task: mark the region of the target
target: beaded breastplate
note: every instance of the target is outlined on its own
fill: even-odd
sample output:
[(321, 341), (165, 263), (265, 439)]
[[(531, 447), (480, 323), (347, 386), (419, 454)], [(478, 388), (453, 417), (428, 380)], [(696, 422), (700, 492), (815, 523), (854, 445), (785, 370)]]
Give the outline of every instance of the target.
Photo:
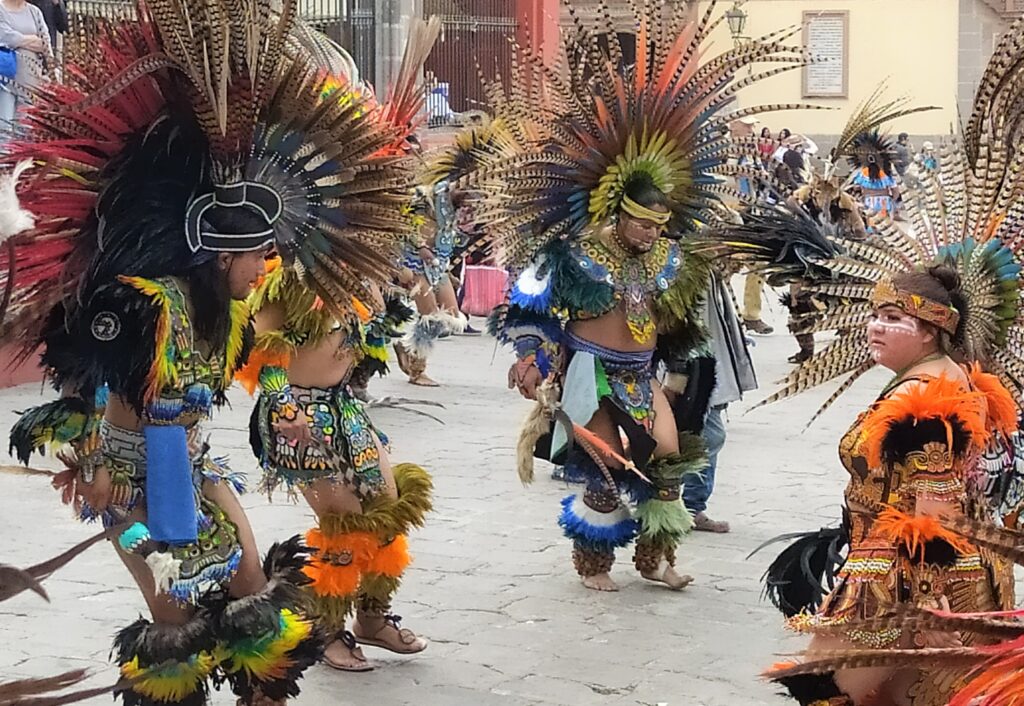
[(591, 280), (611, 287), (615, 304), (623, 303), (628, 326), (633, 339), (640, 343), (647, 343), (653, 338), (656, 328), (648, 302), (649, 297), (667, 290), (677, 275), (682, 264), (682, 258), (677, 244), (664, 238), (659, 238), (648, 252), (637, 255), (631, 255), (614, 246), (607, 245), (600, 238), (587, 238), (570, 246), (570, 254), (574, 262)]

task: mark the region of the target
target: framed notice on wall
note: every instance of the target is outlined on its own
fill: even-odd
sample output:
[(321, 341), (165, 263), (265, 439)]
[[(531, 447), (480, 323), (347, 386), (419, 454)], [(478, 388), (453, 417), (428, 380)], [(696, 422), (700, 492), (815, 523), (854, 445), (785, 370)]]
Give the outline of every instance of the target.
[(849, 15), (848, 11), (803, 11), (803, 42), (813, 62), (803, 68), (802, 94), (804, 98), (825, 97), (847, 97), (848, 93)]

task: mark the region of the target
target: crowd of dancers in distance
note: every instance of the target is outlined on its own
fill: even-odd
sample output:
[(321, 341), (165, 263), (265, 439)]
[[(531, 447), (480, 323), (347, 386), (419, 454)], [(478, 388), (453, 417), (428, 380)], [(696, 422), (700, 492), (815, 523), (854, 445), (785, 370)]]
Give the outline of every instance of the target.
[[(632, 2), (636, 31), (627, 41), (606, 18), (574, 22), (544, 57), (518, 47), (510, 75), (485, 82), (488, 117), (437, 149), (421, 148), (422, 66), (442, 28), (439, 19), (415, 22), (395, 84), (377, 91), (351, 77), (345, 55), (298, 16), (296, 3), (253, 0), (138, 0), (133, 18), (97, 22), (95, 37), (69, 54), (62, 82), (46, 82), (21, 106), (2, 153), (0, 342), (24, 361), (39, 357), (55, 399), (23, 413), (10, 430), (11, 449), (23, 463), (49, 453), (64, 467), (53, 479), (62, 500), (103, 533), (27, 570), (0, 565), (0, 600), (33, 589), (61, 565), (107, 539), (137, 584), (150, 614), (117, 630), (112, 653), (121, 677), (111, 686), (81, 690), (82, 671), (0, 685), (0, 703), (30, 703), (64, 689), (60, 704), (111, 692), (128, 706), (207, 704), (212, 689), (229, 689), (246, 706), (272, 706), (298, 696), (305, 671), (319, 663), (341, 671), (371, 671), (363, 647), (418, 654), (428, 643), (391, 612), (409, 556), (408, 533), (428, 521), (434, 489), (427, 469), (394, 460), (364, 401), (372, 376), (386, 374), (390, 346), (412, 385), (438, 385), (426, 372), (436, 339), (465, 330), (451, 274), (471, 258), (491, 258), (510, 273), (507, 297), (489, 316), (488, 330), (515, 353), (507, 383), (533, 402), (507, 465), (530, 483), (536, 456), (562, 466), (572, 491), (556, 516), (583, 588), (612, 592), (615, 550), (629, 546), (641, 577), (678, 591), (694, 580), (675, 569), (678, 547), (695, 523), (680, 489), (719, 450), (706, 435), (727, 385), (719, 342), (740, 330), (724, 281), (739, 268), (793, 289), (791, 327), (799, 334), (829, 333), (826, 346), (802, 358), (766, 404), (836, 381), (825, 408), (875, 365), (894, 375), (837, 443), (849, 480), (838, 526), (794, 536), (766, 571), (766, 593), (808, 645), (796, 660), (767, 667), (763, 675), (801, 706), (1010, 706), (1024, 703), (1024, 612), (1015, 610), (1013, 565), (1024, 562), (1021, 410), (1024, 406), (1024, 324), (1019, 277), (1024, 256), (1024, 23), (1007, 31), (982, 76), (971, 114), (902, 196), (899, 217), (877, 199), (894, 177), (888, 123), (921, 109), (880, 89), (863, 99), (829, 153), (797, 183), (779, 180), (759, 158), (774, 141), (730, 128), (772, 111), (815, 110), (812, 104), (743, 105), (741, 88), (815, 61), (784, 29), (719, 52), (707, 42), (723, 12), (681, 1)], [(241, 475), (216, 454), (218, 435), (202, 428), (236, 381), (253, 396), (249, 433), (257, 474)], [(307, 504), (316, 520), (261, 552), (238, 496), (244, 489)]]

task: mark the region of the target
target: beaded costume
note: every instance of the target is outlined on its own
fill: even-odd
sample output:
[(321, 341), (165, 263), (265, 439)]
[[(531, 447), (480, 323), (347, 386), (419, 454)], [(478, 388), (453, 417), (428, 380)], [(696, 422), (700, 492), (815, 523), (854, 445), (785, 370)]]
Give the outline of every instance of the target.
[[(409, 561), (406, 533), (421, 525), (431, 506), (431, 476), (414, 464), (400, 464), (392, 469), (398, 498), (390, 499), (383, 467), (387, 438), (375, 428), (362, 401), (353, 394), (349, 378), (360, 364), (368, 374), (386, 367), (386, 343), (405, 315), (403, 308), (376, 295), (376, 289), (389, 284), (405, 233), (407, 196), (415, 177), (412, 162), (404, 157), (405, 140), (420, 111), (423, 93), (414, 86), (420, 69), (441, 28), (437, 20), (414, 27), (396, 86), (385, 104), (355, 97), (354, 88), (339, 81), (334, 91), (324, 93), (323, 101), (343, 104), (357, 100), (363, 108), (362, 127), (367, 139), (362, 151), (349, 155), (353, 172), (378, 163), (394, 165), (390, 180), (370, 181), (341, 202), (348, 213), (365, 215), (365, 221), (337, 225), (340, 233), (364, 238), (364, 252), (353, 253), (352, 263), (373, 262), (371, 255), (388, 257), (389, 265), (379, 271), (368, 269), (358, 291), (328, 299), (316, 291), (304, 277), (301, 262), (276, 262), (248, 300), (258, 325), (254, 354), (240, 378), (252, 393), (258, 386), (260, 393), (249, 424), (252, 449), (264, 470), (262, 489), (269, 495), (282, 486), (294, 497), (321, 481), (349, 489), (363, 508), (361, 512), (320, 515), (317, 526), (305, 535), (313, 553), (306, 570), (313, 614), (329, 640), (338, 639), (354, 647), (355, 636), (344, 628), (352, 608), (389, 620), (397, 628), (397, 619), (389, 613), (391, 598)], [(289, 379), (289, 373), (305, 353), (328, 348), (342, 373), (327, 387), (300, 386)], [(301, 412), (306, 418), (313, 440), (306, 444), (284, 436), (277, 427), (283, 420), (295, 420)], [(261, 316), (281, 317), (273, 328), (264, 329)]]
[[(663, 394), (652, 382), (655, 358), (683, 361), (703, 342), (698, 304), (707, 287), (707, 269), (699, 258), (665, 237), (656, 239), (648, 252), (633, 252), (617, 241), (617, 220), (628, 215), (677, 237), (730, 216), (722, 195), (744, 200), (724, 185), (724, 176), (755, 171), (728, 161), (756, 153), (756, 145), (733, 142), (722, 129), (735, 119), (763, 111), (799, 106), (761, 106), (735, 110), (730, 102), (741, 68), (760, 62), (777, 65), (743, 83), (797, 67), (803, 59), (774, 34), (709, 59), (702, 45), (715, 23), (713, 7), (701, 18), (687, 2), (653, 4), (634, 4), (637, 48), (635, 65), (623, 58), (627, 53), (607, 16), (588, 27), (570, 7), (575, 31), (564, 34), (557, 65), (545, 66), (540, 56), (521, 55), (509, 95), (496, 91), (489, 96), (520, 134), (532, 136), (518, 153), (482, 166), (456, 182), (459, 188), (484, 193), (475, 219), (489, 229), (516, 281), (506, 304), (492, 315), (491, 331), (516, 349), (519, 371), (535, 367), (546, 380), (537, 397), (543, 400), (527, 421), (519, 445), (521, 478), (533, 477), (529, 455), (535, 443), (545, 438), (552, 415), (558, 419), (551, 435), (550, 457), (559, 460), (572, 435), (576, 443), (565, 459), (567, 476), (587, 482), (586, 492), (565, 498), (559, 524), (573, 541), (575, 566), (583, 578), (609, 572), (615, 550), (638, 537), (635, 565), (648, 577), (673, 565), (676, 545), (693, 522), (679, 499), (682, 474), (702, 468), (701, 443), (687, 432), (679, 436), (679, 453), (655, 454), (654, 400)], [(586, 427), (599, 413), (608, 415), (629, 440), (629, 458), (619, 458), (608, 445), (619, 440), (596, 438)], [(620, 339), (633, 341), (627, 350), (613, 350), (581, 335), (582, 325), (597, 320)], [(668, 212), (657, 212), (631, 198), (645, 188), (661, 192)], [(625, 491), (638, 506), (635, 518), (619, 497)]]
[[(183, 606), (183, 625), (141, 619), (117, 635), (114, 651), (124, 678), (118, 689), (126, 704), (204, 704), (210, 687), (228, 683), (243, 704), (280, 703), (298, 694), (298, 677), (319, 657), (323, 641), (304, 611), (307, 549), (297, 538), (272, 546), (262, 567), (267, 582), (254, 593), (237, 597), (227, 589), (235, 572), (250, 571), (254, 562), (239, 562), (241, 535), (211, 494), (215, 484), (235, 481), (222, 461), (212, 455), (199, 425), (224, 398), (236, 370), (244, 364), (254, 342), (248, 305), (206, 287), (229, 286), (231, 268), (239, 261), (262, 263), (263, 251), (273, 245), (304, 287), (343, 320), (354, 297), (369, 298), (363, 279), (388, 280), (394, 262), (380, 235), (399, 221), (409, 170), (401, 156), (383, 151), (406, 133), (366, 119), (361, 99), (326, 101), (332, 68), (343, 63), (326, 40), (297, 19), (295, 3), (276, 5), (255, 0), (149, 0), (136, 3), (134, 19), (98, 23), (96, 36), (67, 66), (68, 83), (46, 87), (25, 119), (24, 138), (11, 143), (6, 164), (32, 160), (31, 179), (23, 179), (17, 193), (36, 226), (8, 240), (9, 268), (4, 282), (11, 297), (0, 332), (5, 342), (17, 337), (25, 358), (42, 343), (46, 373), (66, 398), (25, 414), (11, 438), (22, 457), (46, 445), (57, 449), (70, 468), (62, 477), (66, 498), (73, 500), (101, 469), (112, 478), (111, 503), (103, 514), (105, 524), (116, 524), (121, 551), (143, 557), (158, 589)], [(138, 417), (139, 429), (124, 428), (107, 419), (112, 409)], [(104, 412), (104, 388), (112, 400)]]
[[(982, 79), (964, 136), (943, 147), (938, 171), (922, 173), (921, 183), (903, 195), (911, 234), (896, 226), (889, 211), (868, 216), (872, 234), (866, 239), (824, 228), (813, 247), (795, 246), (805, 257), (806, 290), (827, 295), (827, 306), (812, 330), (837, 330), (836, 339), (790, 374), (766, 404), (846, 375), (818, 414), (876, 363), (869, 353), (865, 325), (878, 307), (895, 307), (935, 328), (946, 354), (970, 362), (964, 380), (919, 375), (898, 381), (861, 415), (840, 442), (840, 458), (849, 475), (844, 527), (802, 535), (767, 570), (768, 594), (788, 617), (789, 626), (825, 638), (840, 638), (840, 647), (809, 652), (801, 662), (776, 665), (766, 676), (781, 682), (799, 704), (818, 706), (861, 706), (837, 687), (835, 674), (860, 667), (879, 667), (894, 671), (883, 687), (907, 684), (906, 700), (915, 706), (995, 706), (1020, 697), (1021, 623), (1015, 619), (1011, 561), (1021, 561), (1019, 532), (998, 527), (991, 487), (1017, 474), (1013, 462), (999, 471), (980, 463), (983, 452), (1012, 448), (1024, 385), (1020, 330), (1020, 171), (1021, 117), (1018, 88), (1024, 67), (1024, 40), (1020, 20), (1001, 41)], [(950, 293), (951, 306), (899, 288), (897, 276), (935, 264), (951, 267), (959, 276), (960, 288)], [(806, 214), (778, 208), (772, 216), (801, 223)], [(922, 649), (939, 635), (943, 645)], [(848, 543), (845, 560), (838, 552)]]
[[(426, 154), (411, 209), (417, 232), (403, 249), (401, 265), (418, 278), (422, 276), (429, 290), (436, 295), (442, 283), (448, 279), (454, 266), (468, 255), (486, 249), (489, 239), (482, 228), (469, 228), (468, 223), (476, 219), (472, 216), (475, 193), (458, 189), (458, 180), (494, 161), (514, 155), (525, 147), (525, 136), (508, 129), (509, 118), (499, 104), (495, 117), (484, 124), (466, 128), (457, 133), (451, 144)], [(419, 314), (403, 338), (395, 346), (399, 364), (413, 382), (423, 375), (436, 340), (440, 337), (464, 332), (469, 322), (461, 311), (448, 311), (437, 303), (437, 311)], [(501, 81), (485, 84), (485, 93), (503, 92)], [(415, 281), (409, 295), (413, 297), (427, 293), (418, 290)], [(430, 254), (430, 260), (425, 262), (420, 252), (425, 248)]]

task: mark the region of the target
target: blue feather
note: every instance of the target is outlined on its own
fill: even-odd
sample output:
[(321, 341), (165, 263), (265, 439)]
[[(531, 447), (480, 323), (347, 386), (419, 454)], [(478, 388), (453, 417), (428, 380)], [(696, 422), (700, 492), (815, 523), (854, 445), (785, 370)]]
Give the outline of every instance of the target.
[(577, 503), (583, 503), (576, 495), (570, 495), (563, 499), (561, 503), (563, 509), (558, 521), (566, 537), (579, 541), (597, 550), (607, 551), (628, 545), (636, 536), (639, 528), (637, 522), (630, 517), (608, 525), (596, 525), (590, 522), (580, 515), (577, 509)]

